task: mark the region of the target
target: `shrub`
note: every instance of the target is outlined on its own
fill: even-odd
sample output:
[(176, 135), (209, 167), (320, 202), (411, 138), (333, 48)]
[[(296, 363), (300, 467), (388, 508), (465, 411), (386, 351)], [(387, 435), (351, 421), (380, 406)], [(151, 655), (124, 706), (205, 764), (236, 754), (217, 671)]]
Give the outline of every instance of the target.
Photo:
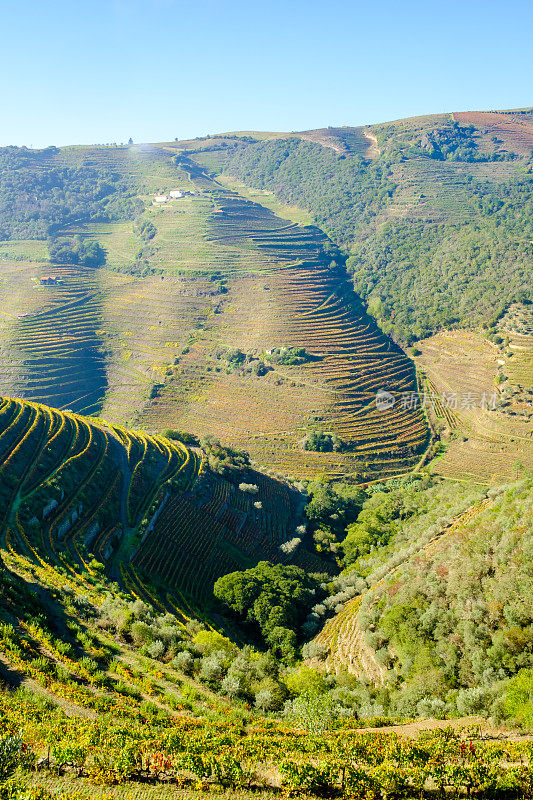
[(322, 694), (328, 689), (328, 681), (321, 672), (306, 665), (302, 664), (296, 669), (288, 673), (284, 680), (285, 684), (292, 695), (304, 695), (308, 697)]
[(333, 698), (328, 693), (321, 695), (308, 695), (304, 694), (293, 700), (287, 701), (284, 707), (283, 714), (294, 725), (314, 734), (321, 733), (334, 727), (338, 716), (338, 708)]
[(505, 690), (503, 698), (503, 710), (506, 718), (511, 720), (515, 723), (528, 730), (533, 730), (533, 669), (521, 669), (509, 682)]
[(457, 694), (456, 703), (457, 710), (460, 715), (476, 714), (488, 710), (491, 698), (490, 693), (486, 688), (478, 686), (459, 690)]
[(329, 651), (327, 647), (323, 644), (319, 642), (315, 641), (311, 641), (303, 645), (302, 651), (302, 655), (304, 659), (313, 659), (315, 658), (321, 661), (326, 659)]
[(244, 483), (244, 482), (239, 484), (239, 489), (244, 492), (252, 494), (257, 494), (259, 490), (257, 485), (256, 484), (252, 484)]
[(153, 632), (151, 626), (142, 621), (136, 621), (131, 627), (131, 634), (134, 644), (138, 646), (149, 643), (153, 640)]
[(274, 700), (272, 693), (269, 689), (262, 689), (256, 694), (255, 701), (255, 706), (266, 712), (268, 710), (273, 706)]
[(445, 713), (446, 706), (445, 702), (438, 698), (428, 699), (430, 698), (426, 698), (417, 703), (417, 716), (428, 718), (444, 719)]
[(194, 659), (192, 655), (189, 651), (185, 650), (176, 655), (173, 659), (171, 663), (173, 667), (187, 675), (191, 675), (193, 671), (194, 663)]
[(240, 678), (236, 675), (228, 673), (224, 678), (221, 683), (221, 688), (224, 693), (230, 696), (234, 696), (238, 694), (241, 690), (241, 682)]
[(214, 472), (224, 475), (233, 472), (242, 471), (249, 466), (250, 460), (247, 453), (222, 445), (218, 439), (210, 435), (206, 435), (200, 441), (200, 445), (206, 454), (209, 466)]
[(312, 358), (305, 348), (295, 347), (278, 347), (266, 352), (264, 358), (270, 362), (286, 366), (293, 366), (305, 363)]
[(159, 638), (147, 646), (146, 651), (151, 658), (158, 659), (162, 657), (165, 651), (165, 645)]
[(162, 434), (165, 437), (172, 440), (181, 442), (181, 443), (192, 446), (199, 446), (199, 440), (197, 436), (191, 433), (177, 429), (165, 429)]
[(290, 540), (281, 544), (279, 549), (285, 554), (289, 555), (295, 552), (301, 543), (301, 538), (295, 537)]
[(201, 660), (199, 675), (200, 679), (212, 684), (217, 684), (221, 681), (223, 673), (223, 664), (225, 653), (224, 651), (214, 653), (208, 656), (204, 656)]
[(208, 656), (216, 652), (223, 652), (225, 657), (236, 654), (237, 650), (234, 644), (227, 638), (215, 631), (201, 630), (193, 636), (192, 642), (197, 651), (203, 655)]
[(303, 448), (308, 451), (325, 452), (339, 452), (344, 450), (347, 444), (339, 437), (335, 434), (318, 431), (310, 431), (303, 440)]
[(12, 775), (19, 766), (25, 769), (30, 768), (34, 762), (35, 756), (19, 737), (14, 736), (0, 737), (0, 781), (6, 780), (11, 775)]

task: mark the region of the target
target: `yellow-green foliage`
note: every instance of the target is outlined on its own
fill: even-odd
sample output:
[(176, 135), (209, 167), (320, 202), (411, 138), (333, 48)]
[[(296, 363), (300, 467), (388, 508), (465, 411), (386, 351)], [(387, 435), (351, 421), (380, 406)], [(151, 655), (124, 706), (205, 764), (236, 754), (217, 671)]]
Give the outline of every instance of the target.
[[(443, 697), (447, 689), (478, 687), (489, 695), (492, 688), (521, 669), (531, 669), (533, 662), (533, 585), (530, 568), (533, 539), (533, 479), (527, 477), (517, 483), (489, 492), (487, 498), (462, 515), (449, 527), (436, 534), (430, 543), (410, 555), (363, 596), (358, 617), (359, 624), (367, 633), (367, 642), (382, 653), (384, 663), (404, 682), (423, 691), (430, 687), (434, 694)], [(522, 683), (516, 678), (517, 696), (526, 684), (527, 673), (523, 672)], [(515, 717), (520, 714), (518, 699)]]

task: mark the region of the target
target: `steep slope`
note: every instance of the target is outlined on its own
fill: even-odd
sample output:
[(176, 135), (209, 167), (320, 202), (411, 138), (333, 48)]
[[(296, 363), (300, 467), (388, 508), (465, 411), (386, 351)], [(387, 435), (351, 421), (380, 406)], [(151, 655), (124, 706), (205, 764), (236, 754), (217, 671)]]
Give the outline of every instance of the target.
[[(250, 452), (257, 468), (299, 478), (348, 475), (359, 482), (404, 472), (416, 464), (429, 436), (422, 411), (399, 402), (385, 414), (375, 407), (376, 392), (387, 389), (397, 400), (410, 397), (416, 386), (413, 365), (365, 313), (347, 278), (342, 255), (318, 227), (296, 224), (261, 204), (224, 189), (184, 154), (181, 145), (137, 148), (70, 148), (37, 154), (16, 153), (4, 156), (22, 160), (20, 171), (39, 186), (47, 175), (61, 184), (62, 209), (54, 209), (44, 191), (42, 208), (35, 210), (21, 188), (19, 211), (2, 210), (5, 220), (20, 227), (6, 230), (11, 237), (37, 235), (28, 218), (33, 212), (50, 231), (50, 263), (31, 261), (31, 255), (42, 257), (39, 240), (24, 239), (29, 258), (17, 262), (9, 247), (4, 251), (0, 279), (10, 295), (0, 321), (0, 389), (5, 395), (18, 396), (81, 413), (101, 414), (113, 423), (141, 426), (155, 433), (165, 428), (182, 428), (203, 435), (206, 431)], [(324, 430), (345, 441), (341, 449), (324, 452), (305, 450), (302, 443), (310, 430)], [(269, 362), (268, 351), (286, 347), (307, 348), (309, 354), (300, 365)], [(90, 194), (109, 173), (114, 177), (106, 190), (107, 202), (94, 200)], [(158, 204), (153, 196), (174, 190), (183, 196)], [(225, 356), (236, 349), (245, 355), (245, 364), (232, 364)], [(102, 263), (84, 263), (94, 247)], [(83, 186), (88, 186), (87, 207), (83, 206)], [(126, 219), (135, 207), (135, 220)]]
[[(144, 585), (143, 572), (157, 583), (164, 604), (177, 592), (195, 600), (209, 600), (215, 580), (221, 575), (266, 558), (281, 562), (289, 560), (279, 546), (294, 537), (303, 501), (301, 495), (284, 484), (245, 468), (227, 470), (227, 479), (210, 470), (201, 451), (163, 437), (132, 431), (25, 401), (3, 398), (0, 407), (0, 497), (2, 501), (1, 543), (9, 552), (22, 554), (39, 566), (62, 564), (72, 575), (81, 570), (92, 573), (103, 563), (109, 576), (138, 596), (154, 600), (152, 592)], [(306, 558), (304, 550), (292, 556), (295, 561)]]
[[(481, 111), (470, 119), (459, 114), (419, 118), (363, 128), (333, 128), (297, 133), (230, 135), (153, 146), (66, 148), (35, 152), (10, 147), (1, 152), (7, 178), (1, 186), (0, 280), (7, 298), (0, 315), (0, 391), (80, 413), (101, 414), (115, 424), (141, 425), (155, 434), (167, 427), (212, 433), (251, 453), (255, 468), (307, 480), (321, 474), (363, 482), (402, 473), (416, 465), (429, 437), (412, 364), (384, 331), (406, 343), (443, 327), (490, 325), (509, 304), (527, 299), (531, 281), (529, 140), (532, 115), (523, 111), (485, 115)], [(516, 441), (524, 464), (533, 457), (527, 420), (500, 413), (467, 409), (449, 444), (450, 457), (434, 463), (446, 476), (484, 481), (509, 479), (509, 455)], [(479, 388), (468, 384), (469, 359), (478, 351), (484, 361), (501, 355), (475, 337), (451, 349), (461, 350), (461, 392), (448, 382), (447, 337), (427, 342), (420, 363), (430, 382), (421, 387), (436, 397), (435, 437), (442, 435), (456, 409), (443, 408), (443, 396), (455, 393), (458, 405)], [(310, 358), (303, 364), (268, 363), (267, 351), (285, 347), (307, 348)], [(305, 450), (303, 443), (312, 432), (340, 437), (345, 443), (328, 452)], [(276, 200), (269, 188), (291, 203), (305, 206), (343, 248), (343, 254), (303, 213)], [(382, 412), (374, 406), (377, 391), (391, 391), (395, 406)], [(174, 190), (183, 196), (158, 204), (153, 197)], [(483, 391), (492, 396), (488, 368), (483, 367)], [(234, 349), (245, 355), (242, 365), (225, 358)], [(497, 400), (506, 403), (505, 384), (497, 383)], [(258, 190), (241, 189), (236, 174)], [(353, 272), (355, 295), (344, 264)], [(215, 181), (206, 171), (224, 173)]]
[[(209, 332), (180, 361), (180, 377), (169, 384), (141, 418), (150, 427), (175, 424), (198, 433), (207, 430), (247, 449), (262, 467), (281, 461), (282, 473), (309, 475), (322, 464), (327, 471), (356, 475), (367, 480), (377, 474), (391, 475), (415, 464), (427, 440), (426, 422), (420, 410), (400, 401), (417, 389), (412, 365), (399, 348), (381, 333), (364, 311), (346, 280), (342, 257), (319, 229), (288, 224), (263, 206), (224, 190), (203, 176), (202, 183), (213, 199), (214, 210), (209, 220), (208, 239), (229, 247), (248, 248), (256, 271), (264, 258), (261, 282), (241, 271), (234, 276), (232, 290), (220, 302), (217, 316), (209, 324)], [(345, 453), (302, 453), (301, 441), (309, 427), (331, 430), (345, 442)], [(239, 348), (253, 360), (243, 369), (233, 368), (231, 378), (212, 365), (225, 356), (220, 347)], [(307, 363), (284, 367), (283, 361), (269, 363), (269, 354), (278, 347), (307, 349)], [(399, 402), (385, 413), (376, 406), (376, 393), (381, 390), (389, 391)], [(184, 378), (194, 386), (194, 395), (184, 394)], [(301, 415), (307, 396), (313, 404), (305, 416)], [(254, 365), (265, 367), (265, 374), (249, 372)]]
[[(448, 522), (443, 519), (431, 525), (431, 505), (416, 521), (402, 524), (380, 556), (380, 549), (355, 563), (355, 575), (362, 570), (368, 586), (360, 596), (349, 601), (337, 615), (327, 622), (315, 640), (327, 648), (326, 667), (335, 671), (345, 668), (363, 678), (385, 684), (405, 697), (411, 708), (427, 695), (445, 702), (455, 702), (457, 691), (476, 687), (480, 704), (486, 703), (498, 683), (533, 665), (533, 587), (531, 569), (533, 538), (532, 478), (526, 477), (520, 481), (491, 491)], [(464, 492), (463, 503), (471, 500)]]
[[(439, 457), (432, 462), (432, 470), (451, 479), (472, 480), (485, 484), (512, 479), (516, 460), (533, 467), (530, 390), (531, 378), (527, 357), (532, 347), (526, 330), (533, 271), (530, 228), (531, 176), (528, 150), (533, 136), (530, 113), (479, 114), (449, 115), (402, 120), (369, 128), (379, 144), (380, 156), (373, 158), (344, 146), (352, 129), (329, 129), (312, 144), (298, 134), (238, 142), (194, 144), (193, 158), (213, 172), (221, 182), (242, 192), (243, 180), (252, 198), (272, 189), (284, 202), (302, 204), (348, 253), (347, 265), (353, 271), (354, 287), (382, 328), (406, 343), (417, 341), (413, 352), (422, 390), (412, 403), (424, 405), (436, 438), (441, 440)], [(514, 309), (524, 330), (518, 335), (506, 329), (505, 317), (497, 321), (506, 309)], [(515, 382), (515, 363), (521, 375)]]
[(289, 134), (269, 140), (215, 146), (195, 154), (196, 159), (214, 169), (222, 169), (253, 187), (271, 189), (284, 201), (310, 210), (324, 230), (350, 253), (349, 264), (353, 272), (355, 288), (384, 327), (409, 342), (449, 325), (471, 326), (497, 317), (508, 303), (530, 296), (532, 262), (530, 221), (531, 187), (530, 157), (533, 140), (533, 126), (531, 113), (479, 113), (423, 117), (370, 126), (364, 132), (375, 139), (375, 150), (370, 154), (346, 145), (352, 132), (355, 138), (360, 129), (328, 129), (326, 137)]

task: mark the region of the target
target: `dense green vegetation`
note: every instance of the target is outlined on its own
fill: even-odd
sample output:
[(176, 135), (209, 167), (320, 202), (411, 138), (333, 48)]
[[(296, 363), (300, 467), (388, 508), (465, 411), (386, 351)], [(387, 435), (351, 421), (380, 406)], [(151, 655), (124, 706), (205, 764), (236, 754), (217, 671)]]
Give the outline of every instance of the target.
[[(533, 583), (531, 573), (532, 538), (531, 505), (533, 482), (528, 479), (492, 495), (485, 509), (479, 512), (472, 523), (467, 523), (445, 535), (441, 543), (406, 561), (393, 576), (385, 578), (385, 585), (362, 599), (359, 621), (374, 648), (381, 653), (384, 665), (395, 673), (396, 679), (409, 686), (408, 695), (411, 703), (418, 694), (420, 700), (430, 692), (444, 703), (452, 696), (459, 697), (466, 711), (486, 708), (492, 699), (499, 714), (499, 682), (518, 674), (523, 684), (530, 683), (533, 664)], [(533, 721), (529, 710), (529, 725)]]
[(339, 482), (327, 483), (316, 481), (307, 485), (308, 501), (305, 512), (317, 551), (321, 553), (336, 553), (339, 548), (339, 543), (345, 539), (347, 527), (357, 519), (367, 495), (362, 489), (356, 486)]
[(85, 222), (105, 222), (132, 217), (142, 206), (135, 196), (135, 189), (123, 175), (113, 169), (85, 165), (65, 166), (58, 157), (60, 151), (53, 146), (44, 150), (30, 150), (26, 148), (7, 147), (0, 149), (0, 240), (11, 239), (45, 239), (63, 226)]
[(320, 580), (295, 566), (274, 565), (261, 561), (256, 567), (240, 572), (231, 573), (218, 579), (214, 588), (215, 596), (234, 612), (242, 621), (260, 633), (263, 640), (273, 653), (285, 660), (292, 661), (296, 658), (297, 637), (296, 632), (304, 620), (311, 603), (320, 597), (321, 589)]
[[(393, 482), (374, 488), (365, 501), (356, 522), (349, 525), (342, 545), (347, 569), (333, 582), (330, 596), (313, 608), (305, 627), (317, 630), (320, 618), (342, 610), (348, 600), (359, 597), (352, 616), (379, 668), (386, 691), (381, 696), (383, 712), (398, 716), (491, 713), (498, 719), (511, 718), (530, 727), (533, 723), (528, 695), (533, 665), (533, 586), (531, 567), (533, 536), (531, 505), (533, 482), (529, 475), (516, 483), (484, 492), (470, 487), (438, 482), (421, 477), (398, 486)], [(317, 645), (324, 641), (320, 634)]]
[(367, 163), (358, 156), (340, 157), (335, 151), (295, 138), (280, 140), (258, 142), (233, 149), (226, 154), (224, 169), (250, 184), (258, 187), (271, 189), (289, 204), (300, 205), (311, 210), (318, 223), (339, 244), (346, 246), (353, 240), (356, 230), (371, 222), (374, 216), (390, 203), (395, 187), (388, 163)]
[(371, 162), (353, 154), (339, 155), (333, 150), (297, 138), (249, 143), (223, 151), (222, 168), (252, 186), (273, 190), (283, 201), (309, 209), (326, 232), (345, 249), (355, 288), (384, 329), (409, 342), (447, 326), (472, 326), (495, 319), (510, 302), (531, 298), (531, 269), (532, 209), (531, 178), (519, 158), (506, 179), (491, 171), (493, 162), (517, 159), (513, 153), (481, 150), (474, 128), (454, 123), (435, 124), (421, 131), (413, 127), (388, 125), (377, 129), (381, 155)]
[(270, 362), (284, 366), (295, 366), (304, 363), (312, 358), (305, 348), (301, 347), (279, 347), (268, 351), (265, 355), (265, 359)]
[(442, 327), (449, 327), (492, 324), (511, 302), (531, 300), (531, 223), (533, 208), (530, 179), (523, 178), (496, 186), (487, 183), (472, 182), (469, 200), (472, 207), (470, 219), (462, 221), (403, 220), (386, 222), (374, 235), (354, 242), (347, 265), (353, 273), (355, 290), (367, 300), (369, 310), (379, 321), (384, 330), (396, 332), (404, 341), (411, 342), (424, 337)]
[(222, 445), (218, 439), (210, 435), (206, 435), (199, 441), (207, 458), (209, 466), (213, 471), (222, 475), (240, 471), (249, 465), (249, 457), (246, 452), (237, 450), (228, 446)]
[[(348, 526), (342, 544), (345, 566), (363, 563), (358, 561), (379, 548), (387, 548), (394, 535), (399, 533), (404, 523), (428, 512), (429, 493), (428, 488), (432, 482), (428, 477), (410, 482), (398, 488), (378, 486), (373, 487), (362, 507), (356, 521)], [(440, 487), (437, 493), (437, 501), (441, 517), (444, 511)], [(369, 567), (366, 563), (363, 568), (365, 574)], [(380, 554), (389, 551), (381, 549)]]
[(98, 242), (84, 241), (79, 237), (71, 238), (63, 237), (50, 240), (49, 247), (50, 260), (60, 263), (80, 264), (89, 267), (97, 267), (103, 265), (106, 260), (105, 251)]
[(303, 446), (305, 450), (320, 452), (329, 452), (333, 451), (340, 452), (344, 449), (346, 445), (341, 438), (334, 434), (328, 433), (321, 431), (310, 431), (303, 440)]

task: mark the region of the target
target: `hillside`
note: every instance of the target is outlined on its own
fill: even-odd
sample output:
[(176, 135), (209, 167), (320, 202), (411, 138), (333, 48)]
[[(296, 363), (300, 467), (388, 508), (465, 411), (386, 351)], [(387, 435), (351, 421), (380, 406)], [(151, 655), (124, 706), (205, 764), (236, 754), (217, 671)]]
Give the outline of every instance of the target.
[[(3, 398), (0, 407), (2, 517), (0, 575), (0, 741), (2, 749), (0, 791), (10, 800), (146, 797), (197, 797), (198, 789), (270, 797), (282, 790), (297, 796), (352, 796), (363, 787), (380, 800), (386, 800), (391, 786), (405, 797), (430, 796), (435, 783), (461, 797), (485, 790), (526, 799), (530, 778), (528, 742), (491, 727), (479, 714), (527, 727), (533, 722), (527, 704), (531, 658), (531, 478), (488, 492), (419, 475), (373, 486), (343, 545), (353, 569), (338, 579), (310, 574), (322, 562), (315, 556), (283, 552), (278, 545), (299, 513), (297, 492), (246, 467), (246, 458), (207, 439), (202, 449), (28, 402)], [(238, 625), (227, 609), (206, 604), (209, 581), (232, 566), (229, 555), (242, 571), (227, 577), (236, 588), (248, 573), (261, 575), (252, 612), (272, 626), (270, 649), (250, 645), (250, 629)], [(300, 663), (295, 645), (302, 640), (301, 621), (294, 616), (294, 630), (280, 628), (284, 609), (319, 617), (317, 600), (338, 613), (302, 651), (319, 669)], [(448, 719), (390, 727), (390, 723), (422, 715)], [(262, 561), (256, 571), (241, 568), (278, 555), (276, 569)], [(323, 659), (338, 675), (323, 676)], [(307, 572), (286, 564), (299, 558)], [(236, 598), (246, 611), (250, 596)]]
[[(224, 623), (235, 634), (230, 621), (193, 611), (177, 591), (163, 596), (130, 573), (122, 585), (108, 577), (114, 555), (84, 563), (86, 534), (69, 531), (49, 549), (42, 539), (10, 530), (0, 566), (0, 701), (2, 757), (0, 789), (8, 798), (77, 800), (81, 797), (119, 800), (125, 796), (194, 798), (200, 790), (269, 798), (281, 790), (303, 797), (335, 794), (349, 799), (363, 787), (380, 800), (386, 800), (391, 786), (405, 797), (431, 797), (435, 783), (463, 798), (485, 790), (526, 799), (530, 780), (528, 738), (493, 727), (480, 716), (456, 716), (495, 712), (497, 719), (530, 726), (527, 705), (529, 644), (524, 648), (531, 594), (524, 568), (529, 533), (522, 524), (530, 516), (531, 479), (480, 498), (480, 493), (450, 484), (429, 485), (423, 477), (413, 483), (396, 481), (375, 490), (370, 501), (375, 511), (383, 491), (412, 518), (412, 530), (398, 529), (386, 553), (377, 547), (370, 556), (374, 570), (382, 562), (385, 577), (362, 596), (370, 617), (376, 603), (391, 603), (380, 618), (389, 625), (371, 632), (386, 642), (379, 651), (361, 635), (350, 641), (351, 673), (364, 667), (363, 679), (340, 670), (336, 678), (238, 643), (214, 629)], [(495, 642), (487, 655), (502, 666), (496, 676), (486, 670), (481, 688), (470, 686), (484, 662), (467, 649), (459, 677), (461, 688), (445, 695), (435, 659), (440, 640), (427, 639), (435, 618), (421, 602), (428, 587), (435, 587), (434, 566), (438, 577), (432, 605), (438, 609), (440, 599), (455, 612), (465, 604), (460, 590), (473, 590), (472, 620), (488, 610), (489, 622), (472, 627), (465, 617), (456, 636), (492, 631)], [(74, 425), (108, 437), (110, 464), (126, 449), (114, 437), (128, 437), (133, 450), (135, 434), (56, 412), (57, 427)], [(166, 444), (187, 470), (186, 449), (162, 438), (145, 440), (146, 456), (135, 463), (146, 468), (150, 453)], [(383, 659), (384, 648), (408, 684), (408, 691), (389, 691), (392, 670)], [(431, 533), (426, 524), (437, 512), (461, 515), (449, 528)], [(353, 625), (353, 600), (332, 622), (352, 617), (352, 624), (338, 629), (338, 656)], [(503, 519), (509, 534), (501, 541), (488, 531), (487, 512), (491, 510), (497, 526)], [(441, 559), (460, 565), (457, 584), (451, 584)], [(326, 655), (320, 637), (303, 648), (320, 660)], [(413, 523), (414, 507), (406, 501), (427, 494), (427, 502)], [(409, 717), (440, 717), (410, 725), (389, 725)], [(9, 472), (24, 482), (15, 468), (21, 450), (14, 449)], [(23, 408), (45, 419), (46, 409), (25, 403)], [(408, 548), (395, 576), (393, 560), (401, 555), (400, 541)], [(427, 569), (414, 571), (414, 546)], [(309, 606), (319, 598), (315, 590), (306, 597)], [(331, 596), (330, 608), (344, 599)], [(40, 475), (52, 466), (45, 460)], [(484, 639), (478, 652), (487, 653)], [(87, 482), (80, 489), (87, 498)]]
[[(210, 433), (249, 452), (256, 468), (308, 480), (321, 473), (364, 481), (405, 472), (417, 464), (428, 440), (427, 422), (420, 410), (397, 406), (384, 415), (374, 405), (377, 390), (387, 390), (399, 399), (417, 388), (412, 363), (367, 315), (346, 276), (344, 257), (318, 227), (291, 222), (292, 211), (264, 197), (252, 199), (223, 187), (172, 146), (120, 148), (69, 148), (38, 153), (9, 151), (4, 157), (16, 161), (18, 175), (38, 184), (46, 176), (63, 181), (62, 206), (35, 208), (22, 195), (20, 212), (4, 205), (5, 241), (0, 247), (1, 279), (9, 292), (0, 323), (1, 392), (81, 413), (100, 414), (116, 424), (141, 426), (155, 434), (166, 428), (182, 428), (200, 435)], [(302, 444), (311, 432), (336, 437), (340, 446), (311, 451)], [(43, 242), (29, 237), (43, 234), (28, 220), (32, 213), (48, 231), (48, 262), (43, 261)], [(184, 196), (158, 205), (156, 194), (174, 190)], [(292, 348), (306, 351), (293, 359), (278, 354)], [(89, 195), (85, 208), (79, 195), (84, 186)], [(105, 199), (92, 200), (98, 189)]]
[(347, 798), (530, 797), (533, 783), (531, 751), (533, 674), (532, 481), (533, 456), (531, 182), (532, 114), (526, 110), (429, 116), (363, 127), (268, 133), (248, 131), (146, 145), (0, 149), (0, 656), (0, 800), (103, 800), (193, 798), (210, 790), (241, 797), (286, 795)]
[(216, 138), (210, 147), (193, 155), (201, 163), (259, 189), (271, 189), (282, 201), (308, 209), (332, 239), (346, 250), (355, 288), (385, 331), (391, 331), (404, 342), (411, 342), (449, 326), (470, 327), (495, 320), (510, 302), (531, 298), (531, 153), (533, 145), (533, 124), (530, 112), (462, 113), (415, 118), (361, 128), (329, 129), (314, 134), (277, 134), (275, 138), (217, 144)]
[[(305, 207), (342, 248), (358, 294), (382, 329), (406, 344), (417, 342), (412, 351), (419, 379), (419, 394), (412, 405), (423, 405), (438, 444), (432, 451), (431, 470), (448, 478), (483, 483), (513, 479), (515, 461), (533, 467), (533, 450), (531, 426), (530, 308), (533, 262), (529, 232), (531, 193), (530, 154), (533, 141), (530, 112), (480, 113), (415, 118), (361, 129), (347, 128), (269, 136), (253, 133), (226, 140), (216, 139), (171, 145), (178, 150), (188, 149), (189, 156), (212, 172), (221, 183), (253, 198), (265, 196)], [(375, 148), (362, 147), (371, 137)]]
[(533, 467), (533, 445), (531, 425), (533, 416), (532, 398), (533, 376), (532, 362), (533, 340), (531, 305), (513, 304), (498, 322), (497, 326), (486, 335), (479, 331), (450, 330), (441, 332), (418, 343), (415, 359), (418, 374), (428, 397), (433, 399), (428, 405), (429, 413), (445, 447), (439, 456), (432, 461), (431, 470), (446, 477), (488, 484), (496, 480), (515, 480), (517, 464)]
[(533, 658), (532, 644), (533, 596), (531, 561), (533, 537), (532, 482), (530, 475), (515, 483), (489, 490), (487, 494), (475, 489), (440, 483), (417, 494), (378, 494), (365, 504), (356, 524), (349, 528), (344, 547), (349, 565), (342, 577), (342, 586), (359, 587), (350, 591), (351, 597), (326, 624), (314, 640), (328, 670), (339, 671), (346, 669), (360, 678), (386, 687), (398, 714), (434, 715), (447, 714), (454, 705), (460, 713), (474, 713), (493, 704), (493, 712), (503, 708), (502, 689), (517, 673), (530, 674)]
[[(102, 415), (114, 424), (140, 426), (154, 434), (166, 428), (183, 428), (199, 435), (209, 433), (251, 454), (253, 468), (300, 480), (323, 475), (366, 483), (415, 468), (430, 438), (444, 440), (447, 452), (434, 461), (434, 470), (448, 477), (486, 482), (512, 478), (513, 452), (524, 465), (533, 463), (527, 398), (519, 415), (509, 412), (508, 395), (528, 397), (527, 373), (514, 383), (513, 348), (496, 344), (501, 324), (496, 319), (507, 307), (524, 308), (531, 283), (529, 149), (530, 113), (480, 113), (418, 118), (362, 128), (334, 128), (290, 134), (229, 134), (154, 146), (49, 148), (43, 151), (6, 147), (2, 152), (0, 275), (6, 298), (0, 318), (0, 391), (78, 413)], [(412, 363), (390, 337), (405, 343), (417, 339), (418, 385)], [(379, 390), (392, 392), (396, 404), (384, 413), (373, 402)], [(269, 358), (284, 348), (305, 349), (304, 357)], [(153, 197), (175, 190), (183, 196), (168, 202), (156, 203)], [(313, 439), (338, 444), (313, 450), (306, 445)], [(476, 394), (476, 408), (462, 408), (463, 398)], [(473, 377), (472, 360), (479, 360), (480, 374)], [(482, 397), (490, 398), (491, 409), (481, 408)], [(417, 408), (428, 395), (431, 408)]]
[(216, 578), (230, 571), (253, 565), (261, 560), (320, 562), (303, 548), (289, 556), (279, 546), (295, 537), (304, 501), (301, 495), (287, 485), (249, 469), (246, 458), (220, 447), (215, 441), (206, 441), (204, 449), (187, 447), (178, 441), (129, 430), (28, 402), (3, 397), (0, 407), (0, 494), (2, 502), (1, 545), (15, 556), (23, 555), (38, 567), (59, 566), (74, 575), (81, 570), (95, 575), (101, 567), (122, 588), (172, 611), (188, 602), (208, 604)]

